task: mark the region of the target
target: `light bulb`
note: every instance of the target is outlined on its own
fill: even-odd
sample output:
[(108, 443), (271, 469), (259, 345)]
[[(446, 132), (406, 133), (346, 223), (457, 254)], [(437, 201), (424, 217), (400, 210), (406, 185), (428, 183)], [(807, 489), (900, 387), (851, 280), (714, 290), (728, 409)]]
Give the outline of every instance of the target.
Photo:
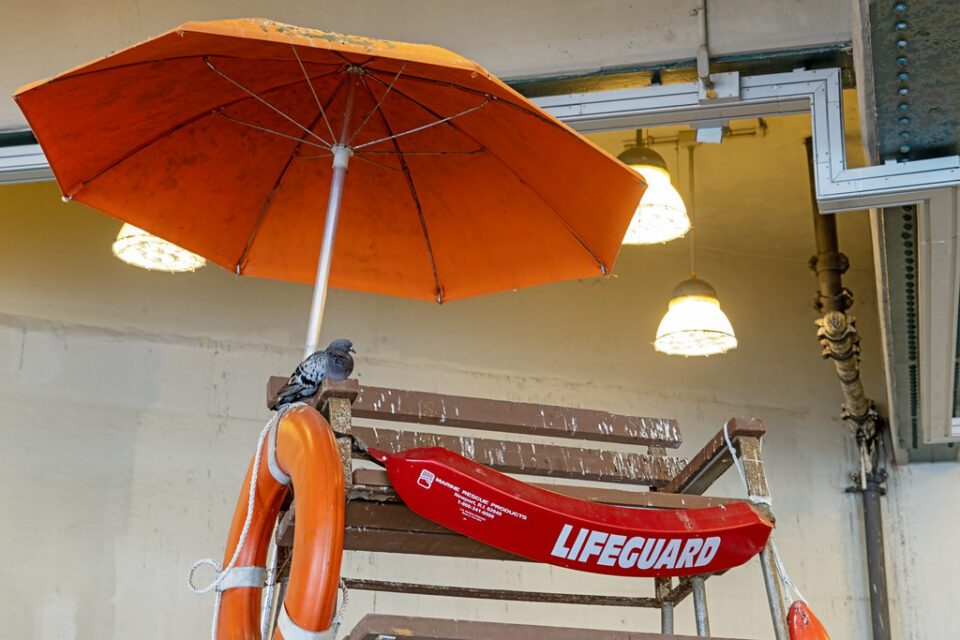
[(171, 272), (180, 272), (193, 271), (206, 265), (205, 259), (128, 223), (124, 223), (112, 247), (115, 256), (126, 263), (149, 270), (157, 270)]
[(675, 289), (666, 313), (659, 325), (654, 346), (657, 351), (671, 355), (696, 356), (706, 356), (724, 353), (737, 347), (737, 340), (730, 321), (722, 310), (714, 289), (706, 282), (696, 278), (692, 278), (683, 282)]
[(672, 184), (666, 163), (659, 154), (649, 147), (640, 144), (638, 139), (638, 144), (627, 148), (617, 158), (642, 176), (647, 185), (646, 189), (623, 238), (623, 244), (650, 244), (663, 243), (684, 236), (690, 228), (690, 222), (683, 199)]
[(636, 210), (623, 240), (623, 244), (649, 244), (664, 243), (684, 236), (690, 228), (690, 224), (685, 205), (680, 195), (671, 183), (670, 176), (666, 170), (658, 167), (636, 165), (631, 167), (640, 174), (647, 183), (647, 188)]

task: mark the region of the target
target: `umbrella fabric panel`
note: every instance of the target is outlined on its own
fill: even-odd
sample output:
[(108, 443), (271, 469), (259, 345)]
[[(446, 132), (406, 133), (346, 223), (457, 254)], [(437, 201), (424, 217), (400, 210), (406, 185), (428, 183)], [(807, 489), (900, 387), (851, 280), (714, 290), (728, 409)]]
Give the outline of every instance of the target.
[(611, 267), (644, 184), (636, 174), (528, 102), (476, 64), (440, 48), (342, 36), (254, 19), (188, 24), (165, 35), (22, 90), (17, 97), (51, 163), (62, 190), (74, 198), (189, 249), (239, 274), (313, 282), (332, 170), (329, 144), (341, 128), (348, 83), (358, 76), (354, 114), (348, 129), (355, 152), (347, 179), (331, 276), (332, 286), (418, 298), (448, 300), (561, 279), (599, 275)]
[[(241, 102), (257, 102), (253, 98), (214, 73), (201, 58), (174, 60), (114, 69), (103, 73), (54, 80), (35, 91), (18, 95), (18, 100), (47, 155), (62, 190), (69, 195), (75, 195), (84, 184), (144, 147), (192, 122), (216, 117), (215, 109)], [(277, 93), (293, 85), (300, 91), (304, 90), (304, 76), (298, 65), (283, 62), (252, 66), (245, 63), (244, 84), (271, 101), (277, 98)], [(216, 64), (232, 70), (238, 61), (215, 60)], [(307, 69), (312, 76), (331, 72), (328, 67)]]
[[(76, 194), (75, 199), (142, 228), (201, 255), (227, 269), (234, 270), (283, 167), (297, 148), (297, 142), (235, 123), (217, 114), (183, 126), (129, 156), (110, 170), (99, 175)], [(295, 135), (299, 132), (282, 117), (247, 101), (229, 112), (237, 117)], [(307, 108), (310, 97), (289, 89), (271, 97), (275, 103), (294, 113)]]
[[(643, 190), (643, 183), (638, 180), (619, 189), (610, 189), (611, 182), (622, 178), (623, 167), (615, 163), (597, 163), (596, 155), (603, 152), (590, 145), (581, 144), (553, 120), (525, 112), (518, 118), (518, 110), (510, 104), (494, 101), (484, 106), (481, 113), (469, 114), (450, 123), (475, 140), (482, 140), (488, 154), (502, 160), (532, 190), (539, 194), (589, 251), (609, 270), (615, 261), (620, 249), (623, 234), (617, 232), (627, 227)], [(405, 83), (394, 91), (436, 112), (439, 99), (426, 82)], [(477, 101), (477, 97), (461, 91), (459, 96), (447, 96), (447, 110), (456, 112)]]
[[(394, 295), (431, 300), (436, 299), (436, 288), (419, 218), (403, 175), (398, 171), (355, 160), (350, 168), (344, 192), (331, 275), (331, 286), (364, 291), (380, 291)], [(327, 188), (332, 170), (328, 159), (299, 160), (294, 161), (259, 228), (246, 258), (241, 265), (244, 274), (312, 283), (321, 244), (326, 207)]]
[[(598, 274), (597, 263), (570, 232), (543, 198), (527, 186), (497, 159), (489, 154), (478, 154), (453, 162), (428, 156), (410, 158), (411, 174), (424, 177), (421, 199), (424, 215), (436, 258), (438, 273), (445, 299), (452, 300), (490, 292)], [(442, 188), (451, 184), (460, 185), (460, 189)], [(471, 243), (463, 243), (463, 238), (471, 238)]]

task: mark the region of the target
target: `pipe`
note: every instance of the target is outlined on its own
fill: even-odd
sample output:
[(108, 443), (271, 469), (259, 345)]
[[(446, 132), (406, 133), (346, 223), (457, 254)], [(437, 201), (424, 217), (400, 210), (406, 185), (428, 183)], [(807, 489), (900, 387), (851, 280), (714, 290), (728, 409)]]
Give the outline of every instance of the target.
[(701, 0), (699, 4), (692, 12), (698, 17), (698, 23), (699, 45), (696, 58), (698, 77), (705, 90), (708, 99), (716, 98), (716, 93), (712, 79), (710, 78), (709, 65), (709, 51), (706, 4), (706, 0)]
[(849, 267), (849, 259), (840, 251), (835, 214), (821, 214), (818, 209), (814, 185), (812, 138), (806, 138), (805, 143), (807, 152), (817, 253), (810, 261), (811, 268), (817, 273), (818, 291), (815, 308), (824, 314), (817, 322), (819, 339), (823, 347), (822, 356), (833, 361), (840, 381), (844, 399), (844, 420), (850, 420), (872, 432), (877, 417), (872, 402), (867, 398), (860, 376), (860, 359), (859, 338), (853, 317), (845, 312), (852, 306), (853, 298), (852, 293), (842, 285), (842, 276)]
[(868, 474), (865, 490), (860, 491), (863, 503), (864, 524), (867, 552), (869, 588), (871, 599), (871, 620), (874, 640), (889, 640), (890, 634), (889, 613), (887, 599), (887, 584), (884, 557), (884, 539), (880, 496), (886, 494), (882, 483), (887, 478), (884, 471)]
[[(344, 185), (350, 157), (354, 154), (348, 144), (349, 129), (354, 103), (357, 81), (356, 77), (351, 77), (348, 82), (340, 138), (332, 148), (333, 154), (333, 171), (331, 187), (328, 202), (320, 256), (318, 263), (304, 352), (304, 358), (319, 350), (319, 341), (328, 289), (330, 271)], [(347, 73), (354, 73), (349, 68)]]
[(882, 424), (872, 402), (866, 395), (860, 376), (860, 348), (854, 318), (846, 313), (853, 301), (852, 293), (842, 286), (842, 276), (849, 266), (847, 257), (840, 252), (835, 215), (819, 213), (815, 191), (812, 140), (807, 137), (806, 144), (813, 208), (813, 216), (817, 253), (810, 263), (817, 275), (819, 289), (814, 307), (824, 314), (817, 322), (819, 339), (823, 347), (822, 356), (833, 360), (844, 396), (843, 421), (855, 426), (856, 442), (859, 455), (859, 471), (851, 476), (860, 482), (846, 491), (861, 493), (864, 524), (873, 640), (890, 640), (888, 591), (886, 580), (882, 515), (880, 498), (885, 492), (886, 472), (880, 467), (882, 460), (879, 450)]

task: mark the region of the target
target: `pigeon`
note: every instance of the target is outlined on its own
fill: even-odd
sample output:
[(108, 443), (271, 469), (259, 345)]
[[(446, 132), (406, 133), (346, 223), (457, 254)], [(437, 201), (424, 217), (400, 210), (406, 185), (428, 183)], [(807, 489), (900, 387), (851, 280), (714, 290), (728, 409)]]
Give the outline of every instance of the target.
[(324, 378), (337, 381), (347, 379), (352, 372), (354, 364), (351, 354), (356, 353), (350, 340), (344, 339), (333, 340), (325, 350), (313, 353), (298, 365), (288, 381), (278, 392), (276, 406), (278, 408), (305, 398), (313, 397), (318, 391)]

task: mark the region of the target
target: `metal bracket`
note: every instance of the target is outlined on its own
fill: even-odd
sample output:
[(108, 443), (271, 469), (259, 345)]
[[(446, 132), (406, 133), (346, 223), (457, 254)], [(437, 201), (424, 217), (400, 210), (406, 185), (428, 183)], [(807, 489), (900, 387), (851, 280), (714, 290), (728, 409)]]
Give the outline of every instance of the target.
[(698, 80), (698, 99), (701, 104), (714, 104), (724, 102), (734, 102), (740, 100), (740, 76), (739, 72), (727, 72), (725, 73), (715, 73), (708, 75), (713, 87), (708, 89), (702, 80)]

